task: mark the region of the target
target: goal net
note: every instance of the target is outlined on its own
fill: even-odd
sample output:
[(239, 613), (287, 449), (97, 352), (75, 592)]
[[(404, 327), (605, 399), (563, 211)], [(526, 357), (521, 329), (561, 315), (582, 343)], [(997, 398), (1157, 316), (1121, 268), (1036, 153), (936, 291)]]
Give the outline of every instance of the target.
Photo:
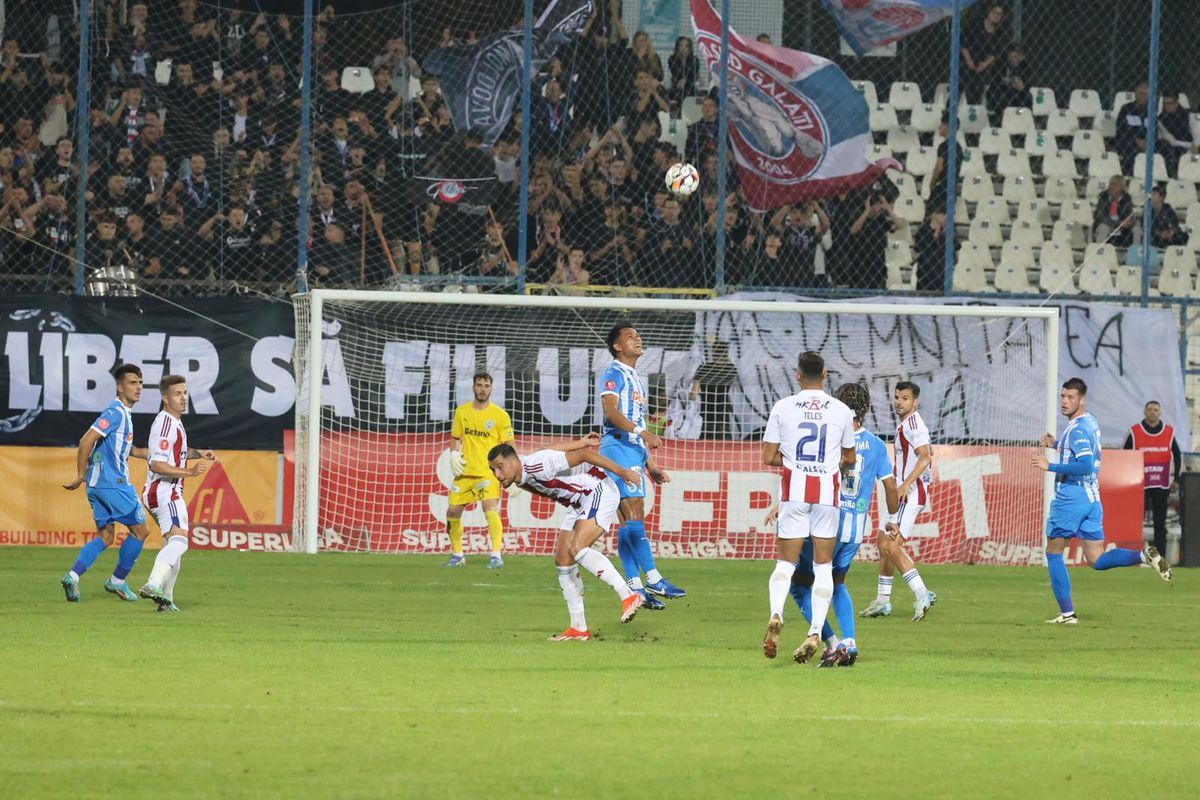
[[(760, 464), (761, 435), (773, 403), (798, 389), (795, 364), (801, 351), (818, 350), (827, 361), (830, 391), (846, 382), (862, 383), (871, 391), (872, 413), (865, 426), (891, 442), (897, 423), (891, 400), (896, 381), (912, 380), (921, 386), (920, 409), (932, 433), (934, 476), (931, 503), (919, 519), (912, 547), (923, 562), (1002, 562), (1012, 559), (1015, 548), (1039, 546), (1046, 481), (1028, 462), (1039, 435), (1055, 427), (1057, 316), (1054, 310), (1010, 307), (886, 305), (735, 300), (705, 301), (465, 295), (320, 290), (296, 297), (298, 385), (294, 524), (298, 549), (385, 552), (447, 552), (445, 518), (451, 484), (450, 431), (454, 408), (472, 399), (472, 376), (483, 369), (495, 377), (492, 399), (512, 415), (518, 452), (532, 452), (547, 442), (600, 429), (597, 379), (612, 361), (603, 339), (618, 320), (634, 324), (647, 348), (636, 367), (649, 384), (652, 421), (667, 441), (655, 454), (673, 480), (649, 490), (647, 528), (658, 554), (667, 557), (765, 558), (773, 553), (773, 533), (762, 521), (779, 494), (779, 473)], [(507, 553), (549, 553), (563, 511), (551, 502), (519, 490), (502, 498)], [(464, 514), (466, 552), (485, 552), (489, 545), (484, 515), (477, 505)], [(873, 536), (859, 557), (875, 556)]]

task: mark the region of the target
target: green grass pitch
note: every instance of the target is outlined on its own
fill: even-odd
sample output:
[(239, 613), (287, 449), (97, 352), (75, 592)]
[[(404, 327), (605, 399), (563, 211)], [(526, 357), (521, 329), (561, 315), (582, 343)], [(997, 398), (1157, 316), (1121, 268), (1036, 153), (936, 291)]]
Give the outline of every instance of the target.
[[(1170, 588), (1147, 569), (1071, 570), (1082, 625), (1067, 629), (1042, 623), (1056, 612), (1044, 568), (926, 567), (924, 573), (940, 600), (923, 624), (908, 621), (909, 591), (898, 585), (896, 616), (859, 622), (860, 663), (832, 671), (762, 657), (760, 644), (767, 616), (768, 562), (674, 561), (663, 569), (691, 595), (620, 626), (615, 594), (585, 575), (589, 620), (603, 638), (589, 643), (548, 643), (544, 637), (565, 628), (566, 615), (550, 558), (512, 558), (501, 572), (488, 572), (477, 556), (463, 570), (445, 570), (437, 557), (188, 553), (176, 592), (183, 614), (155, 614), (151, 603), (123, 604), (100, 588), (115, 559), (109, 551), (83, 580), (84, 603), (67, 605), (57, 582), (75, 555), (67, 550), (0, 550), (0, 722), (0, 785), (6, 798), (603, 797), (733, 798), (818, 792), (854, 797), (1193, 797), (1200, 736), (1200, 574), (1181, 570)], [(860, 608), (873, 592), (875, 569), (860, 563), (849, 578)], [(783, 642), (789, 654), (806, 630), (791, 608)], [(130, 580), (144, 582), (154, 555), (146, 553)]]

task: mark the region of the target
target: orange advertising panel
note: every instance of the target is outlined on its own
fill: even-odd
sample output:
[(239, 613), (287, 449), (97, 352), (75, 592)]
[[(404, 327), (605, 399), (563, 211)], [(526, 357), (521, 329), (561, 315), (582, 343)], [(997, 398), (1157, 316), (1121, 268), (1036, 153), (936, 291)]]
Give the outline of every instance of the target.
[[(69, 492), (60, 485), (74, 476), (76, 452), (74, 448), (0, 447), (0, 485), (5, 486), (10, 501), (0, 505), (0, 545), (81, 546), (96, 532), (84, 488)], [(184, 495), (193, 527), (201, 525), (238, 526), (275, 524), (279, 522), (280, 457), (278, 453), (247, 451), (219, 451), (217, 460), (203, 477), (184, 480)], [(130, 459), (132, 484), (140, 490), (145, 481), (147, 465), (142, 459)], [(162, 541), (153, 518), (147, 516), (151, 535), (148, 544), (158, 548)], [(119, 535), (125, 530), (118, 524)]]

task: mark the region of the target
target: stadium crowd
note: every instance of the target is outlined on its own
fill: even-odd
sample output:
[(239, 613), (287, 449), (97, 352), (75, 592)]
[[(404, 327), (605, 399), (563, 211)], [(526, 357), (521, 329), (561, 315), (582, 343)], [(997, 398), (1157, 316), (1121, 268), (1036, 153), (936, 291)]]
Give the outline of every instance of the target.
[[(566, 291), (585, 285), (712, 288), (715, 281), (717, 227), (725, 227), (725, 283), (768, 287), (884, 289), (888, 284), (888, 240), (899, 232), (912, 244), (917, 290), (941, 291), (946, 198), (945, 141), (938, 150), (925, 207), (917, 219), (901, 219), (894, 207), (900, 192), (890, 179), (861, 192), (756, 214), (744, 206), (731, 163), (725, 219), (717, 220), (718, 110), (715, 91), (702, 95), (700, 62), (685, 36), (665, 61), (642, 31), (629, 38), (616, 2), (597, 4), (579, 41), (563, 48), (538, 77), (530, 120), (517, 116), (491, 149), (476, 131), (456, 132), (434, 76), (424, 73), (401, 30), (349, 29), (330, 6), (319, 15), (314, 31), (313, 170), (309, 260), (311, 279), (325, 285), (404, 283), (407, 277), (433, 274), (507, 278), (517, 274), (517, 174), (521, 125), (529, 124), (531, 143), (527, 280)], [(35, 289), (73, 286), (78, 165), (88, 164), (86, 271), (99, 293), (139, 284), (187, 293), (249, 285), (283, 289), (294, 282), (299, 189), (300, 37), (296, 20), (183, 0), (147, 0), (95, 21), (87, 159), (77, 152), (73, 133), (79, 32), (68, 2), (12, 0), (0, 55), (0, 257), (4, 282)], [(989, 98), (990, 105), (1031, 103), (1021, 47), (1009, 47), (993, 10), (964, 45), (967, 99)], [(702, 174), (701, 191), (682, 202), (666, 193), (662, 175), (679, 159), (695, 164)], [(445, 204), (431, 175), (491, 182), (485, 200)], [(1116, 227), (1128, 225), (1121, 200), (1107, 196), (1097, 199), (1097, 227), (1111, 208)], [(1164, 214), (1155, 239), (1182, 235)], [(1189, 130), (1175, 125), (1176, 165)], [(1116, 145), (1136, 148), (1140, 139), (1121, 130)], [(450, 28), (434, 46), (460, 43)]]

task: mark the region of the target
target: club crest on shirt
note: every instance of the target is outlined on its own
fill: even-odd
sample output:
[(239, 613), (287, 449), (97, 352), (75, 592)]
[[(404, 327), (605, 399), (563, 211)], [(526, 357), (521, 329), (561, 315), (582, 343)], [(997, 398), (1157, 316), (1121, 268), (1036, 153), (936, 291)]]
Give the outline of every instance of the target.
[(606, 390), (615, 390), (616, 386), (616, 382), (610, 379), (605, 382), (604, 386)]
[(490, 430), (494, 428), (494, 421), (490, 419), (486, 421), (485, 426), (486, 429)]
[(108, 420), (101, 418), (98, 423), (98, 427), (102, 430), (107, 430), (109, 426)]
[(160, 449), (165, 450), (169, 449), (169, 441), (166, 438), (160, 439), (159, 445)]

